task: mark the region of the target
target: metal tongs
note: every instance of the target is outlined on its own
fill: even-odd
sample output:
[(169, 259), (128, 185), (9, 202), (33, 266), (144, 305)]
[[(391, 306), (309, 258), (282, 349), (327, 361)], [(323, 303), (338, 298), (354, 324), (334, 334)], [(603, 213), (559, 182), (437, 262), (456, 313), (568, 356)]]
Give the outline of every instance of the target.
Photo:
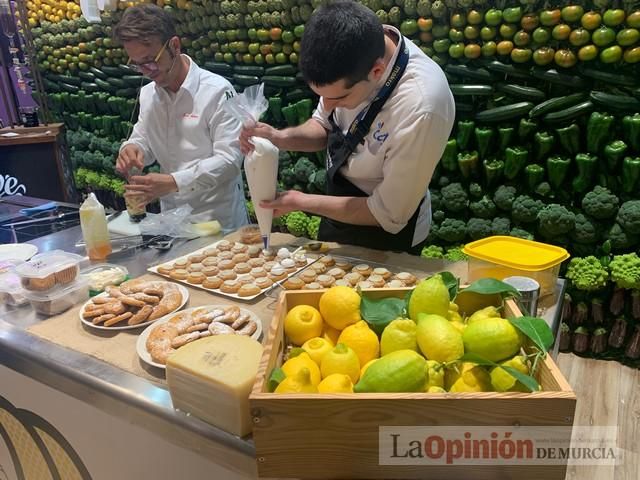
[[(132, 236), (124, 236), (112, 237), (111, 241), (114, 253), (118, 253), (139, 248), (151, 248), (164, 251), (171, 249), (176, 238), (165, 235), (157, 235), (153, 236), (149, 235), (134, 235)], [(86, 243), (82, 239), (75, 244), (76, 247), (84, 247)]]

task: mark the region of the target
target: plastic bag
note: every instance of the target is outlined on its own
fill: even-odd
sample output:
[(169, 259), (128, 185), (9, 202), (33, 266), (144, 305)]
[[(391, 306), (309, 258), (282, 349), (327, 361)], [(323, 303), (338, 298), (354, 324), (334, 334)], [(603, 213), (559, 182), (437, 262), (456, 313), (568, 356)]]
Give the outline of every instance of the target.
[(223, 108), (241, 123), (245, 126), (252, 126), (256, 124), (263, 113), (267, 112), (268, 106), (268, 101), (264, 94), (264, 84), (250, 86), (246, 88), (243, 93), (229, 99), (223, 104)]
[(177, 238), (195, 238), (199, 236), (193, 227), (190, 221), (190, 215), (193, 209), (190, 205), (183, 205), (183, 206), (157, 214), (148, 213), (146, 218), (139, 223), (141, 235), (149, 235), (158, 236), (162, 235)]

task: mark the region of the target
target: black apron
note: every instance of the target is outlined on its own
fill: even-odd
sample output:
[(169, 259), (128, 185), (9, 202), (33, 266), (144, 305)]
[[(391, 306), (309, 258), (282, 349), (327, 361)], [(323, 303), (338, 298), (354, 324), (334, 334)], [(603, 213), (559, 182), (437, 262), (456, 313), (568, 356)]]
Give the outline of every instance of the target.
[[(343, 134), (341, 128), (336, 125), (333, 111), (329, 117), (332, 130), (328, 136), (327, 174), (326, 193), (333, 196), (367, 197), (369, 196), (344, 177), (339, 171), (360, 144), (364, 143), (364, 138), (368, 133), (374, 120), (398, 83), (406, 68), (409, 58), (409, 52), (402, 35), (400, 49), (392, 71), (386, 83), (380, 90), (371, 104), (355, 118), (346, 135)], [(319, 229), (318, 236), (320, 240), (351, 244), (374, 249), (420, 253), (421, 245), (411, 246), (419, 212), (424, 199), (423, 199), (404, 228), (396, 234), (389, 233), (379, 226), (365, 226), (348, 224), (323, 217)]]

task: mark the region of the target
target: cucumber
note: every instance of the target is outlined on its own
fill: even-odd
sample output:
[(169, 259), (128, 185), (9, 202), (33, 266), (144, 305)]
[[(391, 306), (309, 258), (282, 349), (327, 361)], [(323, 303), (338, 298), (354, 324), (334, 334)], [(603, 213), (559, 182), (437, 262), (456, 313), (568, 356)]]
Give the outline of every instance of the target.
[(315, 95), (310, 89), (306, 88), (297, 88), (290, 90), (286, 93), (285, 98), (288, 103), (293, 103), (303, 99), (313, 99)]
[(526, 115), (534, 106), (534, 104), (530, 102), (520, 102), (518, 103), (497, 107), (477, 113), (475, 117), (476, 121), (488, 123), (497, 123), (518, 118)]
[(82, 82), (81, 84), (81, 88), (85, 91), (89, 93), (95, 93), (100, 91), (100, 87), (95, 83), (91, 82)]
[(463, 113), (469, 113), (473, 112), (474, 108), (472, 104), (462, 103), (460, 103), (456, 102), (455, 104), (456, 114)]
[(51, 80), (47, 78), (43, 78), (43, 84), (47, 92), (59, 92), (62, 90), (61, 89), (58, 83)]
[(80, 86), (81, 82), (81, 78), (65, 75), (58, 75), (58, 81), (62, 83), (67, 83), (65, 84), (71, 85)]
[(86, 82), (93, 82), (96, 77), (94, 74), (88, 71), (79, 71), (78, 73), (78, 77), (82, 80)]
[(535, 106), (529, 113), (529, 118), (536, 118), (546, 114), (552, 112), (567, 108), (586, 100), (587, 96), (584, 92), (577, 93), (565, 96), (552, 98)]
[(297, 73), (296, 73), (295, 77), (298, 83), (305, 85), (307, 84), (307, 83), (302, 72), (300, 71)]
[(140, 76), (136, 76), (126, 75), (122, 77), (122, 81), (128, 86), (130, 87), (137, 88), (147, 83), (144, 82), (144, 81), (146, 77)]
[(75, 85), (71, 85), (63, 82), (59, 83), (59, 84), (62, 90), (71, 93), (76, 93), (80, 90), (79, 86)]
[(490, 72), (488, 70), (481, 68), (472, 68), (462, 64), (447, 64), (445, 67), (445, 72), (456, 76), (487, 83), (492, 83), (494, 79)]
[(592, 91), (590, 94), (590, 99), (594, 104), (609, 110), (629, 112), (640, 112), (640, 100), (630, 96), (613, 94), (597, 91)]
[(127, 87), (129, 88), (122, 88), (115, 91), (115, 95), (119, 97), (124, 97), (126, 98), (135, 97), (137, 93), (137, 89), (135, 88)]
[(97, 68), (93, 67), (89, 67), (89, 72), (95, 75), (96, 78), (99, 78), (103, 80), (105, 80), (109, 77), (104, 72)]
[(140, 75), (138, 76), (142, 75), (131, 67), (125, 64), (120, 64), (116, 67), (120, 70), (120, 75), (129, 75), (131, 76), (136, 75)]
[(583, 89), (588, 86), (588, 82), (578, 76), (561, 73), (554, 69), (545, 70), (540, 68), (533, 68), (529, 71), (533, 77), (537, 79), (547, 81), (547, 82), (579, 89)]
[(583, 67), (580, 72), (587, 77), (588, 77), (606, 84), (612, 84), (622, 86), (633, 87), (637, 86), (638, 82), (636, 77), (625, 75), (612, 73), (590, 68)]
[(240, 75), (255, 76), (260, 76), (264, 75), (265, 69), (261, 66), (242, 65), (238, 65), (233, 67), (233, 72)]
[(233, 74), (233, 83), (238, 85), (245, 86), (255, 85), (260, 83), (260, 78), (256, 76), (251, 75)]
[(47, 75), (46, 73), (46, 78), (47, 78), (51, 81), (59, 83), (61, 82), (60, 76), (58, 74), (48, 73)]
[(233, 74), (233, 67), (225, 63), (209, 61), (204, 63), (204, 68), (214, 73), (225, 76), (229, 76)]
[(512, 97), (525, 101), (536, 102), (540, 102), (545, 100), (546, 96), (544, 92), (536, 88), (510, 84), (497, 84), (497, 90)]
[(568, 108), (559, 111), (548, 113), (543, 117), (543, 121), (548, 124), (560, 124), (569, 122), (577, 118), (590, 112), (593, 108), (593, 103), (587, 100)]
[(265, 69), (265, 75), (272, 76), (294, 76), (298, 72), (297, 68), (290, 64), (281, 65), (269, 67)]
[(95, 80), (96, 85), (101, 89), (110, 93), (113, 93), (118, 89), (109, 83), (101, 79), (97, 78)]
[(530, 79), (529, 69), (520, 68), (510, 64), (505, 64), (501, 62), (496, 60), (492, 60), (486, 64), (486, 68), (491, 71), (503, 74), (510, 76), (519, 78)]
[(493, 93), (493, 87), (486, 85), (478, 85), (456, 84), (452, 84), (448, 86), (455, 97), (462, 96), (468, 96), (479, 95), (477, 96), (492, 95)]
[(108, 77), (112, 78), (114, 77), (118, 78), (124, 75), (125, 73), (118, 67), (103, 65), (101, 68), (102, 72)]
[(127, 83), (120, 78), (111, 77), (107, 79), (107, 82), (114, 87), (119, 88), (125, 88), (127, 87)]
[(262, 80), (265, 84), (270, 86), (283, 88), (284, 87), (292, 87), (296, 85), (296, 78), (289, 76), (278, 76), (266, 75), (262, 77)]

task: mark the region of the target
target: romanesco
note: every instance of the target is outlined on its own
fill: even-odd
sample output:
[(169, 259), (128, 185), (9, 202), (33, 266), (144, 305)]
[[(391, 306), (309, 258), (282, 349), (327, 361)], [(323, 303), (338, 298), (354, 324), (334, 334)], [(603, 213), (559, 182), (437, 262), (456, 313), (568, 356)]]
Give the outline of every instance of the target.
[(580, 290), (589, 291), (598, 290), (606, 286), (609, 275), (607, 270), (594, 255), (583, 258), (573, 258), (569, 263), (566, 274), (566, 278), (570, 280), (575, 287)]
[(625, 232), (636, 235), (640, 234), (640, 200), (632, 200), (623, 203), (618, 211), (616, 219)]
[(429, 246), (424, 246), (421, 252), (421, 257), (426, 258), (432, 258), (439, 259), (443, 258), (444, 254), (444, 249), (437, 245), (427, 245)]
[(307, 237), (313, 240), (318, 240), (318, 233), (321, 220), (321, 217), (317, 216), (311, 216), (311, 217), (307, 225)]
[(292, 234), (296, 236), (305, 236), (307, 233), (307, 225), (309, 221), (309, 217), (303, 212), (299, 211), (295, 211), (289, 213), (287, 217), (286, 224), (287, 230)]
[(463, 251), (463, 246), (459, 245), (454, 247), (448, 248), (446, 254), (445, 252), (444, 258), (448, 261), (454, 262), (461, 261), (467, 261), (468, 257)]
[(634, 289), (640, 288), (640, 258), (635, 252), (630, 254), (617, 255), (613, 257), (609, 265), (611, 273), (611, 278), (619, 288)]
[(582, 200), (582, 208), (586, 214), (600, 220), (607, 219), (615, 216), (618, 210), (619, 202), (619, 198), (609, 190), (601, 186), (595, 186), (593, 190), (587, 193)]

